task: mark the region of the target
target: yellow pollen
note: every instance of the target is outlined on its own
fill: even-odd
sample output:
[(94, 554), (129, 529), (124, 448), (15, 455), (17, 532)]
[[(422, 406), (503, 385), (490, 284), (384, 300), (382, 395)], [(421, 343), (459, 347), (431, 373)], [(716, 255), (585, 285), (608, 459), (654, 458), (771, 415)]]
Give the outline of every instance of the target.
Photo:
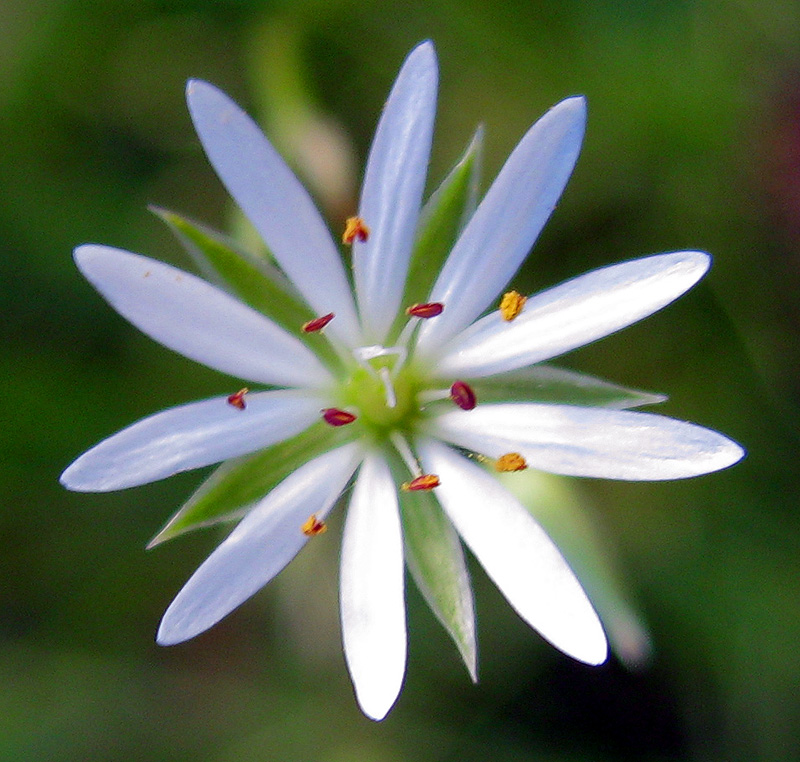
[(515, 291), (509, 291), (503, 295), (499, 307), (500, 313), (505, 321), (512, 321), (520, 314), (528, 298)]
[(440, 485), (440, 480), (438, 476), (434, 474), (424, 474), (415, 478), (409, 482), (405, 482), (401, 486), (402, 491), (429, 491)]
[(309, 536), (316, 536), (325, 533), (327, 530), (327, 524), (323, 521), (318, 519), (316, 514), (312, 514), (302, 526), (301, 529), (304, 535)]
[(499, 472), (515, 472), (523, 470), (527, 468), (527, 463), (522, 455), (515, 452), (502, 454), (494, 463), (495, 470)]
[(358, 217), (351, 217), (346, 220), (345, 229), (342, 238), (343, 244), (352, 244), (356, 239), (361, 242), (367, 241), (370, 231), (362, 218)]

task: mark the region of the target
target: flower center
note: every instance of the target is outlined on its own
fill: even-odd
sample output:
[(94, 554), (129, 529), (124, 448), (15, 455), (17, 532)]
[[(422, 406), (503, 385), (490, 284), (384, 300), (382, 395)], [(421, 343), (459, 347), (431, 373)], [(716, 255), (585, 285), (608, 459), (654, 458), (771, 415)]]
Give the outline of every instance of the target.
[(367, 359), (363, 366), (355, 370), (343, 388), (345, 403), (359, 411), (358, 420), (371, 432), (384, 439), (392, 431), (399, 430), (407, 433), (412, 430), (414, 422), (420, 412), (420, 407), (417, 397), (419, 383), (409, 367), (403, 367), (395, 373), (393, 369), (397, 358), (388, 355)]

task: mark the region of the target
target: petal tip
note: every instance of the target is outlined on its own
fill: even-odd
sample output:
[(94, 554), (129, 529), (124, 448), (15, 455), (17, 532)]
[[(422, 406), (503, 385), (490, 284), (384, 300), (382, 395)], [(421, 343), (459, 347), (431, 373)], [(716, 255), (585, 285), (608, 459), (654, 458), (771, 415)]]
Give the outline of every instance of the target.
[(78, 491), (74, 485), (71, 477), (71, 473), (72, 466), (69, 466), (63, 471), (58, 480), (61, 485), (65, 488), (72, 491)]
[(163, 627), (160, 627), (156, 635), (155, 641), (158, 646), (169, 646), (178, 644), (183, 641), (181, 638), (177, 638), (163, 631)]
[(600, 666), (607, 661), (609, 654), (609, 647), (607, 638), (600, 620), (594, 615), (591, 622), (584, 622), (585, 631), (567, 643), (560, 639), (556, 641), (550, 641), (554, 646), (573, 659), (589, 666)]
[(720, 468), (723, 469), (732, 466), (736, 464), (746, 457), (747, 453), (746, 449), (732, 440), (729, 440), (729, 445), (724, 451), (724, 453), (727, 457), (727, 463)]
[(431, 39), (425, 39), (416, 45), (409, 54), (409, 57), (413, 55), (425, 55), (435, 59), (436, 55), (435, 44)]
[(395, 688), (388, 688), (368, 692), (363, 690), (360, 692), (356, 687), (356, 698), (363, 713), (370, 719), (374, 721), (379, 722), (386, 718), (398, 699), (402, 684), (402, 680)]
[(185, 90), (187, 100), (190, 100), (199, 93), (218, 90), (217, 88), (202, 79), (194, 78), (187, 79)]
[(155, 641), (158, 646), (169, 646), (176, 645), (191, 639), (202, 631), (187, 631), (185, 626), (186, 622), (174, 621), (174, 617), (170, 617), (170, 609), (168, 608), (162, 619), (156, 634)]
[(103, 247), (95, 244), (83, 244), (74, 248), (73, 253), (73, 260), (80, 269), (87, 263), (89, 259), (97, 255), (98, 251)]
[(407, 67), (416, 68), (418, 73), (432, 77), (435, 81), (438, 76), (438, 62), (435, 47), (431, 40), (425, 40), (412, 49), (406, 58), (401, 70), (407, 70)]
[(695, 262), (704, 275), (709, 270), (712, 264), (712, 258), (710, 254), (700, 251), (689, 251), (687, 253), (691, 259)]
[(561, 112), (570, 112), (580, 124), (584, 124), (587, 118), (588, 104), (586, 96), (582, 95), (571, 96), (561, 101), (554, 106), (552, 110), (557, 110)]

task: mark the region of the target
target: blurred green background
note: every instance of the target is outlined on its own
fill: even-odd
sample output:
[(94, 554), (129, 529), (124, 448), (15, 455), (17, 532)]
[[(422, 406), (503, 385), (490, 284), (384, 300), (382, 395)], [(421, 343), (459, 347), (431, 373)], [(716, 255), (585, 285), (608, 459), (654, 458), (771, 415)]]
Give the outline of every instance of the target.
[[(787, 760), (800, 758), (800, 516), (797, 512), (800, 333), (800, 8), (794, 0), (423, 0), (398, 3), (303, 0), (280, 2), (189, 0), (0, 0), (0, 313), (3, 325), (0, 550), (0, 760), (281, 760), (370, 762), (476, 760)], [(388, 720), (375, 725), (355, 705), (341, 653), (337, 608), (338, 525), (299, 557), (272, 585), (212, 631), (185, 645), (161, 649), (152, 641), (162, 610), (221, 535), (212, 529), (145, 552), (144, 546), (203, 476), (194, 472), (146, 487), (104, 495), (70, 494), (56, 483), (62, 468), (89, 446), (135, 419), (172, 404), (233, 390), (231, 381), (164, 350), (121, 320), (79, 276), (69, 253), (79, 243), (103, 242), (190, 267), (187, 258), (146, 205), (161, 204), (217, 226), (230, 226), (232, 210), (194, 135), (182, 98), (185, 79), (199, 76), (220, 85), (251, 111), (315, 190), (335, 226), (355, 207), (355, 189), (381, 105), (406, 52), (426, 36), (435, 40), (441, 64), (440, 108), (428, 187), (436, 185), (481, 121), (487, 128), (484, 188), (530, 123), (560, 98), (582, 92), (589, 98), (589, 126), (583, 153), (562, 201), (515, 285), (528, 292), (601, 265), (649, 253), (699, 247), (716, 256), (709, 278), (657, 317), (564, 358), (560, 364), (670, 396), (661, 411), (723, 431), (749, 448), (749, 458), (731, 470), (686, 482), (642, 484), (563, 480), (563, 488), (597, 532), (633, 604), (650, 629), (653, 653), (648, 667), (630, 670), (615, 659), (599, 669), (571, 663), (526, 628), (476, 566), (481, 682), (472, 687), (454, 649), (409, 582), (410, 657), (405, 689)]]

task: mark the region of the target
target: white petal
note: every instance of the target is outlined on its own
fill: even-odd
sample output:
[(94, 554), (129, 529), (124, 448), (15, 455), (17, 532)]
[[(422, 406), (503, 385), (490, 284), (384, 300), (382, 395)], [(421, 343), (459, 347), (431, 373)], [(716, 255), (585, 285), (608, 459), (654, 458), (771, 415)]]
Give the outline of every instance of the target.
[(490, 375), (519, 368), (548, 359), (608, 335), (649, 315), (669, 304), (699, 281), (710, 267), (710, 256), (701, 252), (688, 251), (657, 255), (605, 267), (585, 274), (531, 297), (518, 317), (508, 323), (496, 311), (477, 321), (445, 347), (437, 364), (437, 372), (475, 377)]
[(514, 150), (455, 245), (434, 286), (428, 301), (445, 303), (445, 311), (434, 320), (425, 321), (420, 330), (418, 344), (421, 351), (429, 356), (444, 342), (461, 331), (483, 312), (512, 277), (526, 256), (551, 213), (567, 182), (578, 156), (584, 132), (586, 113), (585, 99), (575, 96), (559, 103), (533, 125)]
[(359, 211), (359, 215), (371, 231), (367, 242), (355, 242), (353, 246), (353, 263), (357, 296), (366, 341), (382, 342), (397, 313), (404, 287), (420, 209), (430, 151), (435, 113), (438, 75), (433, 43), (425, 42), (413, 50), (405, 61), (387, 101), (375, 135), (367, 164)]
[(351, 291), (339, 254), (327, 228), (308, 193), (253, 121), (230, 98), (213, 86), (203, 81), (191, 80), (187, 86), (187, 99), (192, 119), (209, 160), (227, 189), (258, 231), (279, 264), (315, 312), (321, 315), (334, 312), (337, 318), (326, 328), (327, 333), (352, 346), (357, 343), (359, 332)]
[(330, 376), (312, 352), (299, 341), (259, 313), (196, 276), (152, 259), (110, 247), (84, 244), (75, 250), (75, 262), (84, 275), (117, 312), (153, 339), (191, 359), (228, 374), (266, 384), (305, 387), (323, 385), (330, 382)]
[(449, 411), (436, 419), (435, 430), (437, 435), (460, 446), (494, 458), (509, 452), (519, 452), (531, 467), (558, 474), (624, 480), (660, 480), (686, 478), (726, 468), (741, 459), (745, 453), (740, 446), (721, 434), (697, 425), (649, 413), (563, 405), (510, 403), (480, 405), (472, 411)]
[(309, 462), (291, 474), (250, 511), (225, 540), (195, 572), (168, 608), (159, 627), (157, 642), (162, 645), (171, 645), (190, 639), (214, 625), (265, 585), (292, 560), (308, 539), (300, 527), (314, 513), (320, 520), (324, 518), (337, 499), (357, 465), (357, 445), (351, 444), (325, 454)]
[(435, 494), (461, 536), (516, 611), (547, 640), (568, 655), (590, 664), (601, 664), (607, 657), (607, 643), (601, 624), (592, 606), (564, 558), (530, 513), (487, 472), (443, 445), (429, 440), (418, 446), (426, 472), (437, 474), (442, 481)]
[(225, 396), (171, 408), (141, 420), (101, 442), (78, 458), (62, 475), (60, 483), (72, 490), (98, 492), (127, 488), (165, 478), (179, 472), (205, 466), (262, 449), (299, 433), (320, 418), (320, 401), (304, 392), (280, 390), (246, 395), (246, 409), (240, 410), (227, 403)]
[(362, 465), (348, 510), (341, 551), (341, 612), (344, 652), (359, 704), (366, 715), (375, 720), (383, 719), (397, 699), (403, 681), (406, 659), (406, 636), (403, 552), (400, 517), (396, 488), (388, 467), (380, 455), (369, 455)]

